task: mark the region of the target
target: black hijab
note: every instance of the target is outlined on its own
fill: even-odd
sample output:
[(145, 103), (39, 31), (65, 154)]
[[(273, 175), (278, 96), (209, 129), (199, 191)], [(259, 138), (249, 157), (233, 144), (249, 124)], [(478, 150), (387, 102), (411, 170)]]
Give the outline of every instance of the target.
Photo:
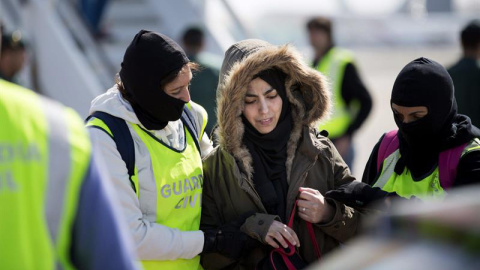
[(292, 126), (292, 120), (290, 104), (286, 95), (286, 91), (285, 84), (286, 74), (277, 69), (268, 69), (257, 74), (254, 78), (260, 78), (266, 82), (275, 89), (282, 100), (282, 110), (276, 127), (269, 134), (261, 134), (253, 127), (242, 114), (242, 118), (245, 128), (244, 136), (243, 140), (251, 155), (254, 170), (253, 177), (255, 188), (259, 195), (268, 213), (280, 216), (283, 222), (286, 222), (286, 199), (288, 188), (286, 168), (287, 152), (287, 144), (290, 137)]
[(411, 123), (403, 123), (394, 113), (394, 118), (399, 130), (399, 138), (401, 158), (394, 169), (397, 174), (401, 174), (406, 166), (410, 170), (414, 179), (420, 180), (432, 172), (438, 163), (438, 156), (441, 151), (466, 143), (480, 135), (480, 130), (471, 124), (470, 120), (466, 115), (457, 114), (457, 106), (454, 94), (454, 88), (452, 79), (444, 67), (435, 61), (423, 57), (414, 60), (405, 66), (397, 77), (392, 90), (391, 103), (406, 107), (427, 106), (428, 114), (424, 117)]

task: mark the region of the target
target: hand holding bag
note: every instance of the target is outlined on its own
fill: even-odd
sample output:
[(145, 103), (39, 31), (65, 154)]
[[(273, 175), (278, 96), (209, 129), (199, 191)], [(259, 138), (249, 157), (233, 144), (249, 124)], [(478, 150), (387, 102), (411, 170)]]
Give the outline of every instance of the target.
[[(296, 251), (295, 246), (290, 243), (286, 240), (288, 244), (288, 249), (281, 247), (271, 250), (268, 256), (260, 261), (257, 265), (256, 270), (268, 270), (272, 269), (277, 270), (293, 270), (302, 269), (308, 266), (308, 262), (307, 264)], [(314, 234), (313, 225), (309, 222), (305, 221), (311, 241), (313, 245), (315, 253), (318, 259), (322, 258), (321, 257), (321, 253), (319, 248)], [(288, 227), (292, 228), (294, 215), (295, 215), (298, 201), (296, 201), (291, 215), (288, 223)]]

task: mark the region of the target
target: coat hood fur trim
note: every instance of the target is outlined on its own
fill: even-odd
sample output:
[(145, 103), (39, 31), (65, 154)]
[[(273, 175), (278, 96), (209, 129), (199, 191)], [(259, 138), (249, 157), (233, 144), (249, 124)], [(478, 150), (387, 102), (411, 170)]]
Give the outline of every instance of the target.
[(220, 146), (235, 157), (239, 163), (240, 170), (244, 171), (249, 179), (251, 179), (253, 169), (251, 156), (243, 142), (244, 126), (241, 119), (241, 115), (244, 108), (244, 98), (246, 94), (248, 85), (255, 75), (264, 70), (275, 67), (287, 74), (286, 82), (287, 96), (292, 106), (292, 114), (294, 121), (291, 135), (288, 144), (286, 168), (288, 179), (297, 145), (302, 135), (302, 126), (312, 126), (329, 115), (330, 105), (330, 92), (326, 79), (321, 73), (306, 65), (298, 52), (291, 45), (277, 46), (272, 45), (263, 47), (252, 53), (241, 61), (234, 64), (217, 90), (217, 104), (218, 128), (216, 133)]

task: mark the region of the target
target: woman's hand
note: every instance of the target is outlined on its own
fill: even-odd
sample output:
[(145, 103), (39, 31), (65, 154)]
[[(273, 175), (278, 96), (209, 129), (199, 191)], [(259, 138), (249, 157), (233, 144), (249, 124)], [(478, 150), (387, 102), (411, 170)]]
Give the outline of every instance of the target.
[(327, 203), (323, 195), (319, 191), (314, 189), (301, 187), (299, 190), (300, 194), (298, 202), (298, 211), (300, 218), (308, 222), (313, 223), (326, 222), (330, 221), (333, 217), (334, 213), (334, 209)]
[(288, 248), (288, 244), (285, 240), (298, 247), (300, 247), (300, 242), (295, 232), (290, 228), (286, 225), (282, 223), (277, 221), (273, 221), (273, 222), (269, 229), (265, 238), (265, 242), (266, 242), (270, 245), (275, 248), (279, 248), (277, 242), (281, 244), (284, 248)]

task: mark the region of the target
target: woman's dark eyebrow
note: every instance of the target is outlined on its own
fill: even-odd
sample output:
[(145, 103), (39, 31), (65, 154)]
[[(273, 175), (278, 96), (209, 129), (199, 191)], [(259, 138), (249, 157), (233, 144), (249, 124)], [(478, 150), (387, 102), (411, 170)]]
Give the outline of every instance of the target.
[(421, 110), (418, 111), (415, 111), (410, 113), (411, 116), (411, 114), (422, 113), (429, 113)]
[[(262, 95), (266, 95), (270, 93), (275, 90), (277, 89), (272, 88), (270, 89), (263, 93), (265, 94)], [(246, 92), (246, 97), (258, 97), (258, 95), (247, 93)]]
[(263, 94), (266, 95), (267, 95), (273, 91), (277, 90), (273, 88), (272, 88), (268, 90)]

